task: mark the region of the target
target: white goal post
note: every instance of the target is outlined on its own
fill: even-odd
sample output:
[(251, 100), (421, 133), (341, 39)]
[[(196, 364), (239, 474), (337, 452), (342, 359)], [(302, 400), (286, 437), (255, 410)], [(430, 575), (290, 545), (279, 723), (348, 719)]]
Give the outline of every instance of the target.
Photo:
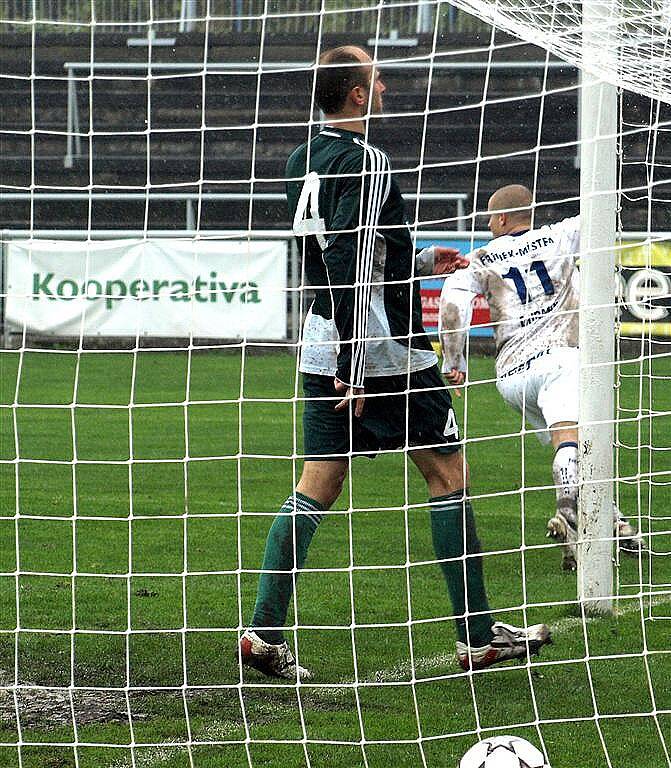
[(614, 395), (616, 263), (615, 255), (617, 195), (617, 95), (615, 86), (605, 82), (592, 73), (590, 62), (610, 56), (613, 67), (617, 66), (617, 39), (613, 38), (613, 47), (604, 44), (600, 28), (615, 20), (616, 3), (588, 3), (583, 3), (583, 65), (579, 106), (581, 152), (580, 156), (581, 230), (579, 337), (580, 341), (580, 420), (579, 424), (580, 490), (578, 505), (579, 546), (578, 553), (578, 592), (586, 613), (606, 613), (612, 610), (613, 580), (612, 554), (614, 487), (614, 428), (615, 408)]

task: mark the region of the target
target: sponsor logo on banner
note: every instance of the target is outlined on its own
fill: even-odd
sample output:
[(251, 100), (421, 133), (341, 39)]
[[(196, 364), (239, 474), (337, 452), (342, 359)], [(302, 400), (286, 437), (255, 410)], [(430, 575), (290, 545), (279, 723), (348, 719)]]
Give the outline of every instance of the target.
[(619, 296), (622, 307), (620, 317), (622, 335), (632, 335), (649, 334), (653, 336), (671, 336), (671, 244), (667, 242), (655, 242), (647, 244), (625, 243), (620, 250)]
[(35, 241), (12, 241), (7, 248), (7, 283), (6, 324), (10, 330), (61, 336), (86, 335), (278, 339), (286, 338), (287, 322), (286, 299), (287, 241), (214, 241), (190, 242), (171, 240), (88, 242)]
[(56, 278), (54, 272), (33, 272), (33, 282), (32, 299), (38, 302), (41, 298), (70, 301), (82, 296), (88, 301), (101, 301), (108, 312), (114, 310), (116, 303), (128, 297), (143, 301), (148, 300), (156, 301), (168, 299), (174, 302), (224, 302), (229, 304), (236, 300), (242, 303), (261, 303), (257, 282), (232, 281), (228, 284), (224, 281), (218, 281), (218, 272), (211, 272), (208, 279), (198, 276), (192, 281), (181, 279), (173, 280), (117, 279), (104, 281), (91, 278), (81, 282), (71, 278)]

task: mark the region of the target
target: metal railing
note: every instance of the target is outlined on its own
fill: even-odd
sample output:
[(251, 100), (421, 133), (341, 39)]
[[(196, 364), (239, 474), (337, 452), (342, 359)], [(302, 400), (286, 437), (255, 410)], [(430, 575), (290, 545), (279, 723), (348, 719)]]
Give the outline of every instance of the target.
[(212, 34), (259, 32), (263, 24), (270, 34), (316, 33), (320, 29), (325, 33), (365, 32), (383, 39), (390, 37), (410, 40), (417, 33), (433, 33), (436, 9), (439, 8), (439, 32), (462, 31), (483, 27), (484, 23), (446, 3), (439, 5), (437, 0), (409, 0), (405, 5), (392, 0), (383, 0), (381, 7), (377, 0), (330, 0), (326, 12), (322, 15), (313, 0), (268, 0), (265, 14), (266, 0), (145, 0), (1, 0), (0, 20), (11, 25), (15, 30), (28, 29), (33, 23), (62, 32), (82, 31), (93, 24), (98, 31), (119, 32), (143, 32), (154, 26), (156, 34), (207, 30)]
[[(60, 201), (64, 202), (87, 201), (114, 201), (119, 202), (138, 201), (142, 202), (155, 201), (183, 201), (185, 205), (185, 230), (192, 232), (197, 230), (197, 205), (199, 200), (222, 202), (232, 202), (261, 201), (284, 202), (287, 196), (281, 193), (256, 193), (252, 195), (243, 193), (219, 193), (213, 192), (191, 193), (184, 192), (172, 193), (156, 192), (149, 190), (145, 192), (118, 192), (114, 193), (92, 192), (8, 192), (0, 192), (0, 202)], [(468, 193), (424, 193), (419, 196), (421, 200), (444, 201), (456, 204), (456, 226), (459, 231), (464, 231), (467, 227), (465, 205), (469, 198)], [(418, 196), (416, 193), (405, 193), (404, 199), (416, 201)], [(180, 230), (173, 231), (179, 235)]]

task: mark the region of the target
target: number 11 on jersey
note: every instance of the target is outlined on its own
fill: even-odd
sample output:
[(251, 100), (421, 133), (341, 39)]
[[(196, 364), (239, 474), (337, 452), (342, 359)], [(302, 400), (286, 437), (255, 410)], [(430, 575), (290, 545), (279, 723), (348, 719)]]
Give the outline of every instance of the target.
[[(539, 259), (530, 263), (529, 272), (534, 271), (539, 279), (545, 295), (551, 295), (555, 293), (553, 285), (544, 262)], [(502, 275), (502, 278), (514, 280), (513, 281), (520, 300), (524, 304), (528, 303), (529, 299), (529, 295), (524, 277), (517, 267), (511, 267), (508, 272)]]

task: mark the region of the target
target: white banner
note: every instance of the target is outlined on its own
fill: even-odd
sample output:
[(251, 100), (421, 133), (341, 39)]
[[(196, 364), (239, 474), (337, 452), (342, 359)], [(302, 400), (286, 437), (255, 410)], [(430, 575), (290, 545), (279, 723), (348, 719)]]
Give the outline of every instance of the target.
[(155, 239), (84, 242), (42, 240), (9, 242), (6, 252), (6, 325), (9, 331), (64, 336), (96, 335), (109, 336), (204, 337), (208, 338), (280, 340), (287, 336), (287, 263), (288, 245), (286, 241), (187, 241)]

